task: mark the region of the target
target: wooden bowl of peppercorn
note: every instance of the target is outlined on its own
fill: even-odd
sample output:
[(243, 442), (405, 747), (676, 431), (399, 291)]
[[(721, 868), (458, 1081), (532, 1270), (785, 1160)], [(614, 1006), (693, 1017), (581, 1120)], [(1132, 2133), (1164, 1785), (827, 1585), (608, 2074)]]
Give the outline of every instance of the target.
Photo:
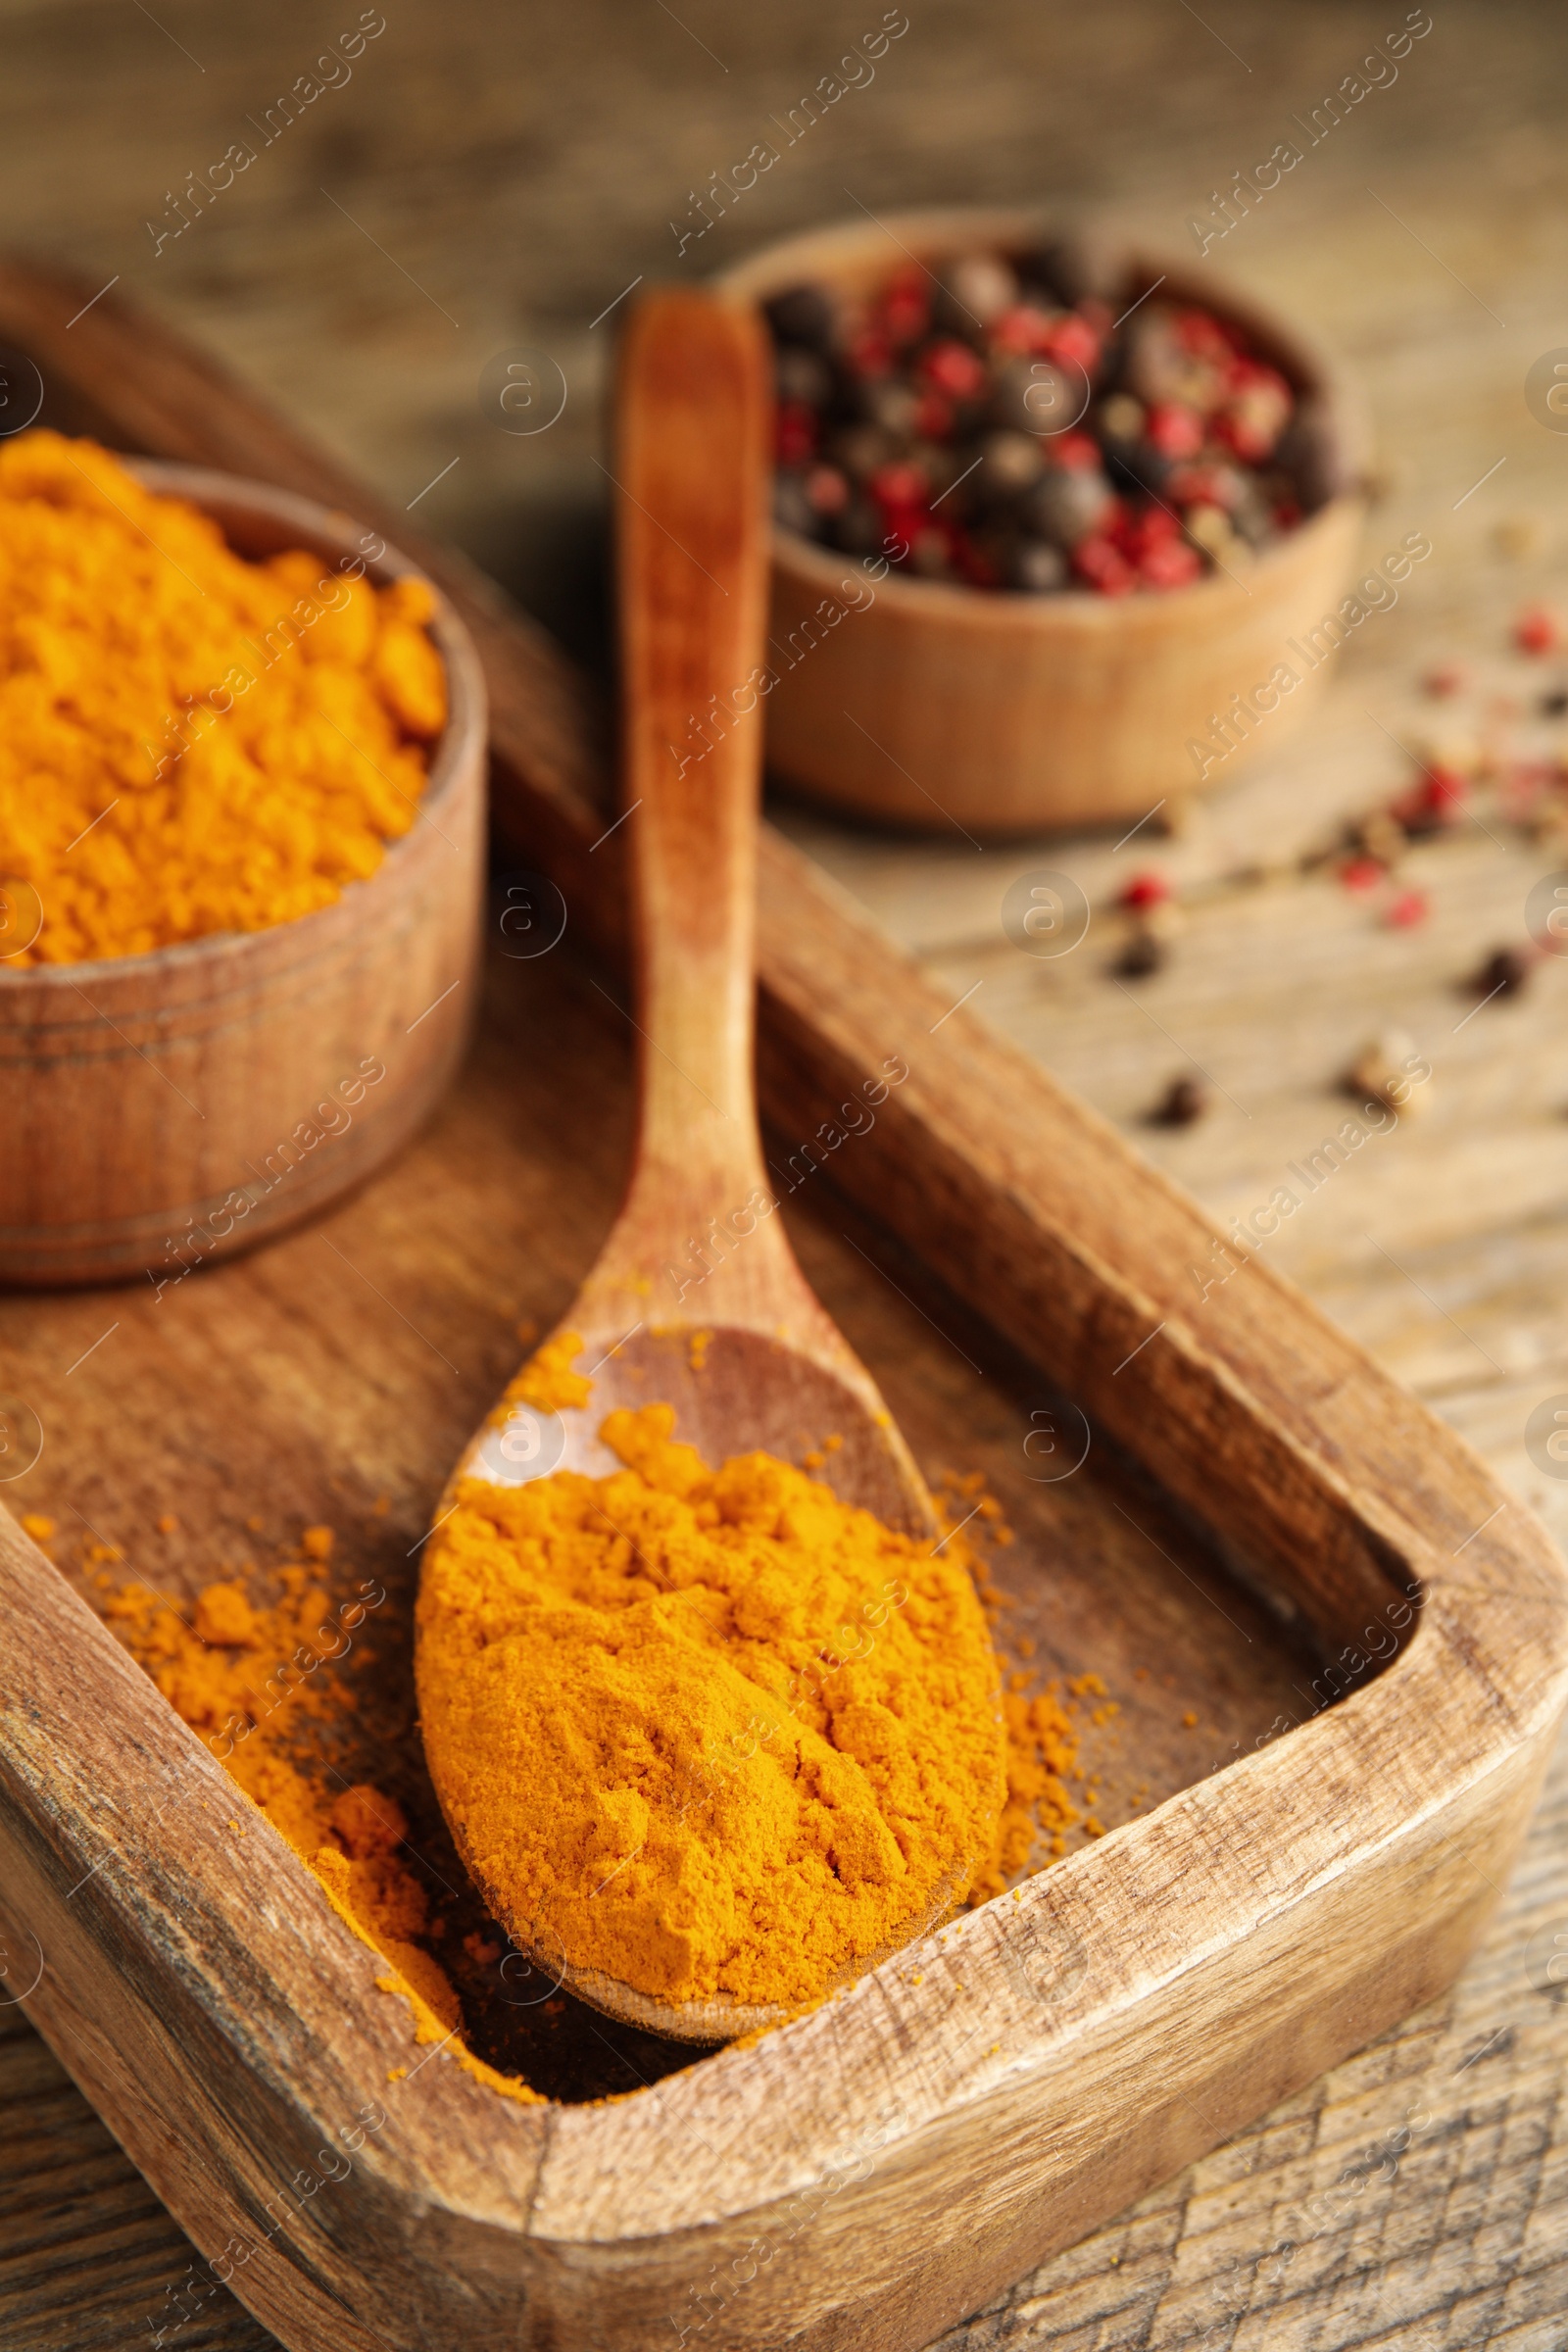
[(1055, 234), (1030, 213), (942, 210), (831, 227), (777, 243), (722, 277), (726, 293), (761, 306), (774, 335), (779, 400), (769, 671), (741, 688), (737, 710), (765, 695), (770, 765), (814, 800), (899, 825), (1001, 834), (1124, 821), (1230, 779), (1254, 749), (1280, 742), (1313, 700), (1344, 623), (1324, 632), (1350, 583), (1364, 509), (1360, 436), (1350, 399), (1306, 339), (1202, 271)]

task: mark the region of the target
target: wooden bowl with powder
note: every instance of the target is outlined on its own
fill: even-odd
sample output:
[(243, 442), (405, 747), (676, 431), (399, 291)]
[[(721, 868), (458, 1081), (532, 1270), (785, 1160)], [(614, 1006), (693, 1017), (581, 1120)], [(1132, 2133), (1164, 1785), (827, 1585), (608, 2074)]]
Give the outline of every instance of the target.
[[(428, 747), (428, 771), (413, 824), (326, 904), (260, 929), (220, 929), (143, 952), (74, 961), (17, 962), (44, 912), (39, 890), (7, 882), (0, 849), (0, 1084), (8, 1133), (0, 1163), (0, 1281), (30, 1287), (148, 1279), (157, 1291), (313, 1213), (379, 1167), (426, 1118), (459, 1062), (473, 1016), (482, 886), (485, 694), (468, 632), (436, 592), (428, 633), (444, 672), (446, 718)], [(185, 500), (216, 521), (233, 553), (258, 564), (294, 549), (376, 589), (423, 576), (373, 532), (303, 499), (204, 469), (141, 461), (126, 466), (144, 489)], [(280, 633), (241, 656), (253, 671), (302, 651)], [(180, 742), (173, 726), (146, 750), (149, 770)]]

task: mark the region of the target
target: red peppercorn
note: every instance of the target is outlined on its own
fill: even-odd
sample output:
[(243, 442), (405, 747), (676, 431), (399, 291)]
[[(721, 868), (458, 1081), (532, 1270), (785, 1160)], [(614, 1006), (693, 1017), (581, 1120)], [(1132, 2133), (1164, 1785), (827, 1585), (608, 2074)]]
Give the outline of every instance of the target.
[(1418, 889), (1409, 889), (1398, 894), (1387, 907), (1385, 919), (1390, 927), (1398, 928), (1414, 927), (1425, 921), (1430, 911), (1430, 902), (1426, 893)]
[(837, 467), (818, 464), (809, 469), (806, 482), (806, 495), (810, 506), (817, 514), (830, 514), (842, 512), (850, 497), (850, 487), (847, 477)]
[(1523, 818), (1540, 799), (1543, 793), (1557, 780), (1560, 770), (1553, 760), (1513, 760), (1506, 763), (1501, 772), (1499, 782), (1506, 807), (1517, 821)]
[(1154, 404), (1149, 411), (1146, 425), (1146, 438), (1160, 455), (1172, 460), (1186, 460), (1196, 457), (1203, 445), (1205, 424), (1197, 410), (1183, 402), (1163, 401)]
[(1514, 629), (1515, 643), (1522, 652), (1540, 656), (1554, 649), (1559, 639), (1559, 625), (1555, 613), (1544, 606), (1528, 607), (1518, 617)]
[(1080, 541), (1071, 554), (1073, 566), (1088, 585), (1099, 593), (1110, 596), (1128, 593), (1138, 585), (1137, 571), (1109, 537), (1102, 533), (1094, 533)]
[(894, 511), (883, 509), (880, 516), (884, 527), (883, 550), (894, 564), (906, 564), (910, 560), (911, 552), (926, 530), (926, 516), (911, 510)]
[(1057, 363), (1087, 371), (1096, 366), (1100, 357), (1100, 339), (1088, 321), (1080, 314), (1068, 312), (1049, 321), (1038, 346), (1042, 353)]
[(1165, 591), (1187, 585), (1203, 574), (1203, 563), (1196, 549), (1181, 539), (1174, 539), (1150, 549), (1139, 560), (1140, 576), (1146, 586)]
[(874, 327), (864, 327), (851, 338), (847, 354), (852, 370), (861, 379), (878, 379), (892, 373), (893, 360), (891, 347), (886, 337)]
[(889, 511), (921, 513), (927, 503), (926, 479), (917, 467), (906, 462), (896, 461), (877, 468), (870, 478), (868, 486), (873, 497)]
[(1121, 893), (1119, 904), (1128, 910), (1145, 910), (1166, 903), (1172, 895), (1172, 886), (1164, 875), (1152, 869), (1142, 869), (1131, 878)]
[(1391, 812), (1407, 832), (1419, 836), (1433, 834), (1457, 821), (1463, 812), (1469, 792), (1469, 780), (1456, 770), (1439, 766), (1424, 771), (1419, 781), (1393, 803)]
[(1091, 435), (1077, 430), (1068, 430), (1050, 437), (1047, 444), (1052, 462), (1066, 471), (1084, 471), (1100, 468), (1102, 462), (1101, 448)]
[(999, 354), (1016, 356), (1042, 353), (1054, 323), (1053, 315), (1032, 304), (1020, 304), (1005, 310), (991, 331), (992, 348)]
[(776, 421), (776, 453), (779, 464), (788, 466), (804, 464), (816, 453), (819, 425), (816, 414), (805, 402), (786, 402), (779, 405)]
[(1151, 505), (1125, 522), (1118, 534), (1118, 542), (1129, 555), (1138, 558), (1180, 540), (1181, 528), (1179, 517), (1162, 506)]
[(931, 307), (929, 283), (922, 271), (906, 270), (895, 277), (884, 294), (878, 310), (877, 321), (888, 340), (895, 345), (906, 346), (920, 339), (929, 329)]
[(1426, 771), (1425, 794), (1428, 806), (1451, 819), (1462, 813), (1470, 792), (1469, 779), (1457, 770), (1439, 765)]
[(1195, 357), (1218, 363), (1228, 362), (1233, 356), (1234, 344), (1221, 322), (1206, 312), (1194, 309), (1178, 313), (1175, 322), (1176, 337), (1182, 348)]
[(1001, 583), (1001, 573), (994, 560), (962, 530), (956, 528), (949, 533), (950, 561), (962, 579), (969, 585), (985, 588), (997, 588)]
[(1446, 699), (1458, 693), (1467, 682), (1466, 674), (1460, 664), (1450, 662), (1438, 665), (1428, 672), (1423, 681), (1425, 693), (1436, 699)]
[(1228, 465), (1182, 464), (1172, 467), (1165, 484), (1165, 493), (1180, 509), (1199, 504), (1217, 507), (1226, 513), (1234, 508), (1243, 478)]
[(1215, 437), (1239, 458), (1249, 465), (1260, 465), (1272, 451), (1274, 437), (1266, 429), (1262, 429), (1242, 411), (1232, 410), (1221, 414), (1214, 422)]
[(984, 391), (987, 379), (986, 364), (968, 345), (956, 339), (944, 339), (930, 345), (921, 355), (917, 369), (924, 383), (956, 399), (975, 399)]
[(1340, 869), (1340, 878), (1345, 887), (1356, 893), (1365, 893), (1378, 887), (1384, 879), (1386, 870), (1380, 861), (1371, 858), (1361, 857), (1348, 859)]
[(944, 443), (952, 433), (954, 422), (954, 403), (943, 393), (935, 389), (927, 389), (921, 393), (915, 418), (915, 431), (921, 439)]

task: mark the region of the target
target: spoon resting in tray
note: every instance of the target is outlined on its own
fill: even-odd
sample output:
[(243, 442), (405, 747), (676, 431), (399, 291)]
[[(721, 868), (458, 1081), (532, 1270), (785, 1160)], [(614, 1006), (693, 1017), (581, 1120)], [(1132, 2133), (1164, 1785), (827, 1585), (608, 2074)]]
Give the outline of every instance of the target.
[[(938, 1533), (930, 1495), (873, 1383), (805, 1281), (786, 1238), (759, 1135), (754, 1088), (754, 902), (761, 749), (760, 693), (737, 715), (745, 682), (764, 675), (768, 396), (762, 332), (752, 314), (685, 290), (646, 298), (627, 328), (618, 383), (615, 508), (624, 703), (623, 777), (631, 865), (640, 1105), (635, 1157), (623, 1207), (576, 1300), (532, 1363), (557, 1367), (551, 1387), (519, 1375), (465, 1453), (444, 1495), (423, 1570), (417, 1651), (420, 1708), (435, 1786), (470, 1873), (518, 1950), (601, 2012), (682, 2040), (718, 2042), (780, 2021), (784, 2008), (723, 1994), (672, 2002), (572, 1959), (487, 1873), (445, 1762), (431, 1617), (439, 1527), (467, 1480), (514, 1488), (564, 1469), (603, 1478), (623, 1466), (599, 1434), (615, 1407), (672, 1406), (675, 1434), (710, 1466), (759, 1450), (797, 1464), (831, 1432), (834, 1494), (920, 1543)], [(846, 1982), (950, 1914), (965, 1892), (980, 1855), (958, 1850), (883, 1950), (858, 1954)], [(515, 1804), (529, 1802), (526, 1740), (516, 1750)]]

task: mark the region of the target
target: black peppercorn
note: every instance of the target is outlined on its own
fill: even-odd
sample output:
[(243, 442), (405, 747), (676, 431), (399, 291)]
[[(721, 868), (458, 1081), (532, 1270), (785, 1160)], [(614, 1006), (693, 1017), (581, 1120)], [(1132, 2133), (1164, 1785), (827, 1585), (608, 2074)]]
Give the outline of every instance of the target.
[(1078, 239), (1066, 235), (1047, 242), (1025, 257), (1021, 267), (1024, 275), (1042, 287), (1055, 301), (1070, 309), (1087, 298), (1105, 293), (1103, 259)]
[(1497, 995), (1510, 995), (1520, 992), (1527, 983), (1531, 967), (1528, 957), (1517, 949), (1505, 948), (1495, 951), (1485, 962), (1475, 976), (1474, 984), (1482, 993), (1484, 999)]
[(1199, 1078), (1187, 1075), (1172, 1080), (1152, 1115), (1155, 1124), (1174, 1127), (1183, 1127), (1194, 1123), (1207, 1111), (1209, 1101), (1207, 1091)]
[(827, 518), (827, 533), (830, 543), (840, 552), (850, 556), (863, 557), (875, 555), (883, 543), (884, 525), (878, 511), (867, 498), (853, 494), (840, 511)]
[(782, 292), (764, 304), (764, 311), (775, 337), (781, 343), (802, 345), (814, 350), (824, 350), (832, 344), (836, 322), (833, 304), (821, 287), (813, 284), (803, 284)]
[(1116, 972), (1123, 977), (1138, 978), (1149, 976), (1162, 968), (1166, 958), (1166, 952), (1162, 942), (1152, 930), (1141, 927), (1130, 938), (1115, 966)]

